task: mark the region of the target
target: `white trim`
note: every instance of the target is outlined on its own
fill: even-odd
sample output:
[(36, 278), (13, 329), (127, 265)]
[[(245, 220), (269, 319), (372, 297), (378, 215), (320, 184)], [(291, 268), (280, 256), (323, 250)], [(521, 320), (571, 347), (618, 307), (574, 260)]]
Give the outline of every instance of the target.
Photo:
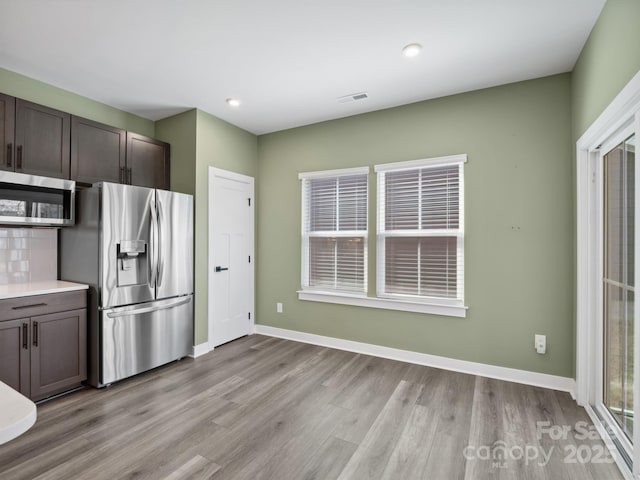
[(393, 170), (404, 170), (434, 166), (440, 166), (450, 164), (459, 164), (467, 162), (467, 154), (458, 154), (456, 155), (421, 159), (406, 161), (389, 163), (374, 165), (374, 173)]
[(592, 378), (598, 380), (593, 382), (589, 394), (589, 404), (593, 406), (602, 403), (603, 395), (604, 362), (603, 347), (605, 341), (603, 328), (604, 320), (604, 303), (602, 278), (604, 278), (604, 243), (603, 239), (604, 225), (604, 166), (600, 151), (596, 150), (590, 154), (590, 158), (594, 181), (592, 185), (592, 201), (590, 214), (593, 227), (590, 232), (591, 238), (592, 252), (590, 271), (592, 276), (589, 280), (589, 286), (592, 297), (591, 311), (593, 316), (593, 322), (590, 328), (590, 336), (592, 340), (591, 348), (589, 357), (591, 362), (589, 366), (595, 374)]
[(595, 249), (593, 243), (595, 236), (595, 225), (590, 221), (595, 201), (591, 185), (592, 178), (595, 178), (594, 161), (590, 160), (591, 156), (587, 150), (578, 152), (576, 169), (577, 221), (577, 269), (576, 286), (577, 292), (576, 315), (576, 363), (577, 403), (585, 407), (589, 402), (590, 382), (591, 358), (588, 354), (591, 348), (594, 333), (588, 327), (590, 320), (594, 315), (594, 308), (595, 296), (588, 295), (593, 283), (594, 271)]
[(465, 318), (468, 307), (461, 305), (448, 305), (422, 302), (371, 297), (356, 295), (352, 295), (335, 292), (325, 292), (302, 290), (297, 292), (299, 300), (365, 307), (401, 311), (449, 316)]
[(339, 169), (318, 171), (308, 172), (300, 172), (298, 175), (299, 180), (319, 178), (335, 177), (340, 176), (368, 174), (369, 172), (369, 167), (368, 166), (364, 167), (359, 167)]
[(192, 349), (192, 353), (188, 356), (192, 358), (197, 358), (208, 353), (214, 349), (210, 348), (209, 344), (210, 343), (206, 342), (193, 346)]
[(634, 112), (640, 108), (640, 70), (627, 84), (596, 120), (584, 133), (577, 142), (578, 151), (590, 148), (600, 143), (610, 136), (634, 114)]
[(255, 185), (254, 178), (249, 176), (213, 167), (208, 167), (208, 183), (207, 188), (208, 192), (207, 207), (208, 234), (207, 239), (208, 261), (207, 259), (208, 268), (207, 279), (208, 283), (207, 302), (207, 315), (208, 345), (209, 351), (213, 350), (215, 342), (212, 330), (213, 317), (212, 310), (212, 305), (214, 305), (214, 296), (212, 274), (215, 268), (214, 257), (211, 246), (213, 242), (214, 235), (213, 208), (213, 182), (216, 177), (247, 184), (249, 186), (251, 202), (249, 206), (250, 210), (249, 234), (252, 240), (250, 245), (248, 254), (251, 258), (250, 280), (247, 286), (247, 293), (250, 303), (250, 308), (249, 332), (254, 331), (255, 321), (255, 267), (256, 263), (255, 254)]
[(307, 235), (311, 238), (335, 238), (358, 237), (367, 237), (367, 230), (330, 230), (332, 231), (307, 232)]
[(595, 402), (595, 387), (590, 380), (596, 378), (597, 363), (592, 353), (597, 346), (594, 332), (597, 328), (597, 318), (600, 313), (596, 298), (590, 293), (598, 291), (600, 278), (598, 278), (600, 250), (597, 240), (598, 206), (599, 201), (597, 179), (597, 148), (612, 135), (626, 124), (636, 111), (640, 111), (640, 72), (638, 72), (578, 140), (576, 145), (577, 245), (577, 270), (576, 339), (576, 366), (577, 400), (579, 404), (584, 406), (590, 402)]
[(625, 141), (628, 137), (632, 136), (635, 131), (635, 118), (630, 118), (605, 141), (599, 146), (598, 150), (601, 155), (605, 155), (612, 150), (617, 146)]
[(567, 392), (574, 398), (575, 390), (575, 381), (571, 378), (557, 376), (455, 359), (388, 347), (285, 329), (264, 325), (256, 325), (254, 333), (275, 337), (368, 355), (458, 372), (490, 378)]
[[(638, 319), (640, 319), (640, 303), (636, 300), (634, 303), (634, 321), (633, 368), (634, 372), (640, 372), (640, 335), (638, 331)], [(635, 446), (633, 461), (634, 466), (633, 472), (637, 479), (640, 475), (640, 428), (636, 425), (633, 432), (633, 443)], [(636, 405), (640, 396), (640, 382), (637, 377), (636, 373), (633, 388), (633, 398)], [(640, 109), (635, 115), (636, 146), (640, 140)], [(637, 193), (635, 193), (634, 224), (640, 226), (640, 208), (637, 207), (638, 203)], [(635, 232), (634, 239), (634, 254), (637, 258), (637, 252), (640, 252), (640, 235)], [(640, 281), (640, 272), (638, 268), (638, 261), (636, 258), (634, 273), (634, 285), (638, 285)], [(640, 185), (640, 169), (635, 168), (635, 186)], [(639, 408), (635, 406), (636, 418)], [(634, 292), (634, 301), (636, 296)]]
[(209, 174), (209, 179), (211, 180), (213, 176), (217, 177), (231, 180), (243, 183), (248, 183), (252, 185), (254, 184), (254, 178), (246, 175), (209, 166), (208, 170)]
[(600, 404), (595, 406), (589, 405), (596, 414), (600, 420), (601, 425), (605, 428), (611, 438), (615, 438), (619, 443), (630, 458), (633, 456), (633, 447), (631, 443), (621, 427), (603, 402), (600, 402)]
[(614, 460), (623, 477), (627, 480), (634, 480), (633, 476), (626, 463), (618, 451), (611, 438), (602, 424), (599, 418), (590, 405), (586, 404), (584, 407), (588, 415)]

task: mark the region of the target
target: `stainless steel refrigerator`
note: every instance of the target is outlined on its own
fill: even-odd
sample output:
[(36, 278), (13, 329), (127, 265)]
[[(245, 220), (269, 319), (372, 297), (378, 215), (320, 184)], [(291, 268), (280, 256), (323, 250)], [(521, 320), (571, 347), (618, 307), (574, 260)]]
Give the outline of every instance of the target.
[(142, 187), (101, 182), (79, 192), (75, 227), (60, 230), (60, 279), (89, 284), (89, 384), (100, 387), (191, 354), (193, 342), (193, 196)]

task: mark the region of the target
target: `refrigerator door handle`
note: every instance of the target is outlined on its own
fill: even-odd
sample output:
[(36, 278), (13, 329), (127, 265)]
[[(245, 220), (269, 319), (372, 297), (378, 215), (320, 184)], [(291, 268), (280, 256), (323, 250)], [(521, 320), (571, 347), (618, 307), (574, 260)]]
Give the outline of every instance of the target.
[(172, 303), (156, 306), (145, 307), (133, 310), (122, 311), (114, 312), (107, 313), (106, 316), (110, 318), (116, 318), (126, 316), (130, 316), (153, 312), (156, 311), (169, 309), (177, 307), (185, 304), (191, 302), (191, 297), (187, 297), (185, 298), (181, 298)]
[(155, 288), (157, 279), (157, 256), (158, 258), (157, 245), (158, 241), (157, 238), (158, 234), (157, 229), (158, 229), (157, 222), (157, 212), (155, 203), (152, 199), (150, 203), (150, 213), (151, 217), (150, 226), (150, 230), (149, 265), (149, 284), (151, 288)]
[(166, 234), (164, 212), (162, 204), (159, 198), (157, 202), (158, 218), (158, 224), (157, 245), (158, 249), (157, 274), (157, 285), (159, 288), (162, 284), (164, 276), (164, 260), (165, 254), (164, 250), (165, 246), (165, 236)]

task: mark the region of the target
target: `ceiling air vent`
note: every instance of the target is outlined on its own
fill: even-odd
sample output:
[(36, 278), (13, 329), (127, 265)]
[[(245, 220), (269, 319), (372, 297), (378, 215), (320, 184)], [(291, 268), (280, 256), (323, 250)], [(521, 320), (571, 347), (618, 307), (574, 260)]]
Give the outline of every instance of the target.
[(361, 93), (356, 93), (344, 96), (337, 99), (339, 103), (347, 103), (355, 101), (367, 99), (369, 95), (365, 92), (359, 92)]

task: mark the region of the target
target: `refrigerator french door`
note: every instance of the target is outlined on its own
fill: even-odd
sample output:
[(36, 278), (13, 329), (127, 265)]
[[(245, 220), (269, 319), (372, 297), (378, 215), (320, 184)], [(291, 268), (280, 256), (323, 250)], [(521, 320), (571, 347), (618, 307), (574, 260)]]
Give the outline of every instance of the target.
[(134, 186), (102, 182), (80, 192), (78, 204), (78, 219), (76, 228), (61, 233), (61, 276), (65, 279), (88, 283), (95, 298), (91, 303), (89, 330), (89, 384), (100, 387), (186, 356), (191, 352), (193, 335), (193, 197), (189, 195)]
[(103, 266), (102, 276), (101, 307), (106, 308), (144, 302), (193, 293), (193, 201), (191, 195), (127, 185), (103, 183), (98, 185), (101, 190), (102, 214), (101, 262)]
[(105, 385), (164, 364), (187, 355), (191, 348), (192, 327), (183, 319), (190, 318), (193, 306), (192, 295), (135, 305), (101, 310), (102, 346), (100, 383)]

